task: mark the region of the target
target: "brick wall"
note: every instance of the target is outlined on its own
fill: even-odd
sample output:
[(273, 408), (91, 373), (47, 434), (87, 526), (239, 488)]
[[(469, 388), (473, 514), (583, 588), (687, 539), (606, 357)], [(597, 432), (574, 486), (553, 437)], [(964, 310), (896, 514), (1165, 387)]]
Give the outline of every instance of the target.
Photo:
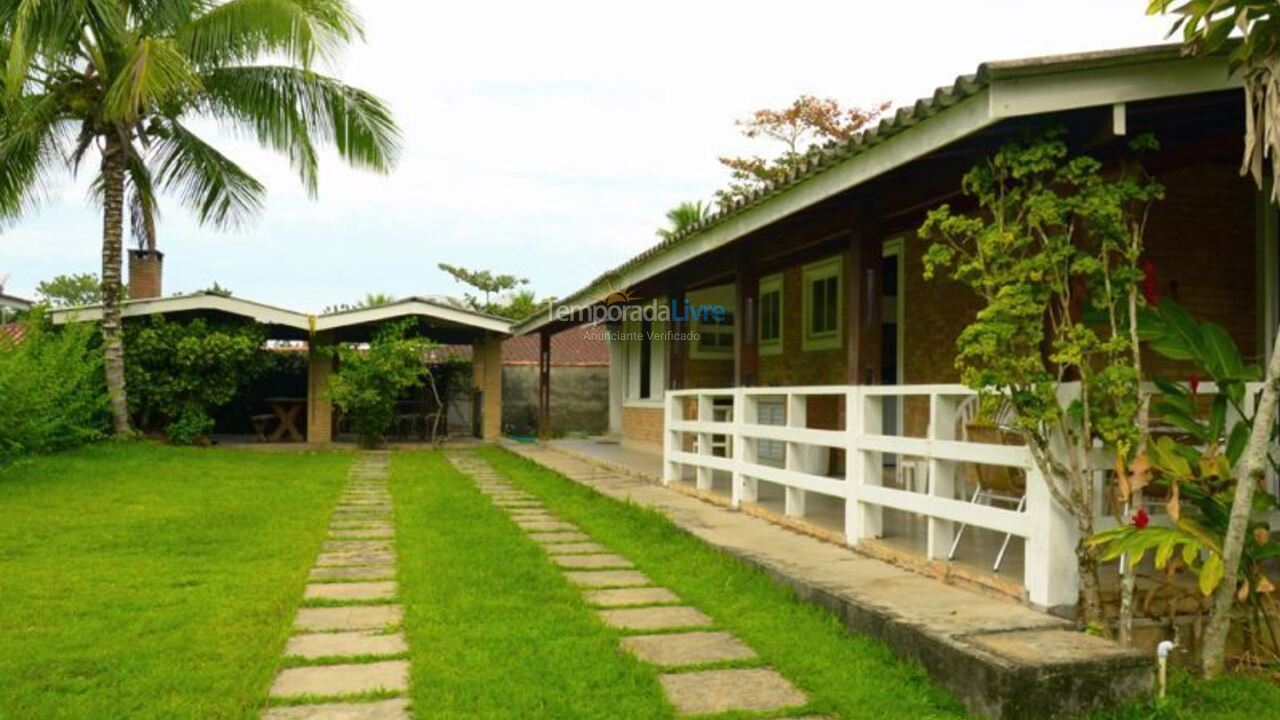
[(652, 449), (661, 447), (663, 424), (661, 408), (654, 408), (623, 406), (622, 411), (622, 440), (624, 445), (645, 445)]
[(801, 266), (786, 268), (783, 274), (783, 353), (776, 355), (763, 355), (759, 357), (759, 377), (756, 384), (763, 386), (792, 386), (842, 384), (847, 381), (846, 366), (846, 352), (843, 344), (848, 342), (848, 337), (842, 337), (842, 347), (833, 349), (802, 352), (803, 315), (802, 302), (803, 295)]

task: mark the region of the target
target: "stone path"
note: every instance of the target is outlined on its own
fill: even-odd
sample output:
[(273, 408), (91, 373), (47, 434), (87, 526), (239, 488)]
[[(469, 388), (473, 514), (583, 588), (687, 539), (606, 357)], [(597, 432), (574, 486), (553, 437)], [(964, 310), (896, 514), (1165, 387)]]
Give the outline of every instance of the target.
[(262, 714), (263, 720), (408, 720), (409, 663), (404, 635), (400, 629), (403, 608), (396, 602), (394, 531), (391, 500), (387, 487), (389, 452), (363, 452), (350, 469), (348, 484), (330, 522), (330, 533), (312, 571), (285, 653), (285, 667), (276, 677), (268, 693), (276, 705)]
[(696, 608), (681, 603), (680, 598), (668, 588), (658, 587), (626, 558), (611, 551), (572, 524), (559, 519), (534, 496), (511, 485), (485, 461), (473, 453), (456, 452), (448, 456), (455, 467), (472, 478), (486, 495), (547, 552), (549, 561), (560, 567), (569, 580), (581, 588), (603, 622), (626, 633), (621, 647), (643, 661), (663, 668), (660, 680), (666, 696), (681, 716), (728, 712), (775, 712), (808, 704), (808, 697), (775, 670), (764, 665), (753, 650), (731, 633), (717, 629), (713, 620)]

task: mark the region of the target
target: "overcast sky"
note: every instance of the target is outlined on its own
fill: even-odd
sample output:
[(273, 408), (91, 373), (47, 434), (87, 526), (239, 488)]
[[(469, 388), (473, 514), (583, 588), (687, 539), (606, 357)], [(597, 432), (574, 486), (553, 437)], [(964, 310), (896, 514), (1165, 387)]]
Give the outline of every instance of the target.
[[(171, 201), (164, 205), (159, 247), (166, 252), (165, 293), (192, 291), (217, 282), (241, 296), (309, 312), (375, 292), (405, 295), (460, 294), (460, 287), (435, 267), (440, 262), (526, 275), (539, 295), (564, 295), (651, 244), (667, 209), (685, 199), (708, 199), (726, 180), (716, 156), (757, 149), (738, 138), (732, 120), (808, 93), (857, 104), (908, 103), (985, 61), (1162, 42), (1167, 20), (1143, 17), (1144, 0), (912, 0), (908, 2), (656, 0), (629, 4), (566, 1), (420, 3), (401, 0), (353, 0), (367, 25), (367, 43), (348, 52), (334, 73), (389, 100), (405, 136), (404, 155), (389, 178), (349, 170), (330, 156), (322, 167), (319, 200), (308, 199), (286, 162), (243, 142), (223, 140), (223, 149), (266, 182), (271, 194), (258, 222), (232, 235), (199, 228)], [(0, 231), (0, 278), (10, 274), (7, 292), (31, 296), (38, 281), (61, 273), (98, 271), (101, 218), (87, 200), (83, 177), (17, 226)]]

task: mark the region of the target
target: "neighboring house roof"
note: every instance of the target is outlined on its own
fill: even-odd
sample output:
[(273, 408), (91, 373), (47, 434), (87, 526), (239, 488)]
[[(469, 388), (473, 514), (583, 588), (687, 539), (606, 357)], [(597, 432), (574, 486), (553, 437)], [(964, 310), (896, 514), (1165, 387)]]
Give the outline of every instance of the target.
[(7, 342), (15, 344), (20, 343), (25, 336), (25, 326), (19, 323), (0, 324), (0, 342)]
[[(551, 363), (553, 367), (607, 367), (609, 363), (609, 350), (604, 328), (584, 325), (552, 335), (551, 350)], [(503, 366), (539, 365), (540, 344), (539, 337), (534, 334), (509, 339), (503, 342)], [(438, 347), (429, 353), (428, 358), (430, 362), (442, 362), (448, 359), (470, 362), (472, 355), (472, 347), (465, 345), (451, 345)]]
[[(609, 366), (609, 350), (604, 328), (597, 326), (579, 326), (551, 336), (551, 363), (553, 367), (580, 366)], [(503, 345), (503, 365), (538, 365), (540, 352), (539, 335), (526, 335), (506, 340)]]
[[(806, 161), (782, 180), (763, 187), (680, 234), (659, 243), (596, 278), (590, 284), (559, 302), (570, 309), (587, 308), (608, 294), (626, 288), (729, 243), (803, 209), (923, 157), (959, 139), (1006, 119), (1061, 111), (1229, 89), (1240, 86), (1241, 80), (1230, 73), (1225, 55), (1197, 58), (1182, 58), (1180, 44), (1161, 45), (983, 63), (974, 74), (963, 76), (843, 142), (809, 152)], [(547, 314), (538, 314), (514, 325), (518, 335), (534, 331), (552, 321)]]
[[(196, 293), (159, 298), (131, 300), (122, 303), (122, 317), (132, 317), (187, 312), (220, 312), (247, 318), (261, 323), (289, 329), (304, 335), (312, 332), (346, 329), (400, 317), (418, 317), (436, 320), (481, 331), (510, 334), (511, 322), (506, 319), (424, 298), (411, 297), (374, 307), (311, 315), (239, 298), (209, 293)], [(93, 321), (102, 318), (102, 305), (58, 309), (51, 312), (52, 319), (57, 323), (79, 320)]]
[(28, 310), (32, 308), (34, 304), (32, 301), (26, 299), (11, 295), (0, 293), (0, 307), (3, 307), (15, 310)]

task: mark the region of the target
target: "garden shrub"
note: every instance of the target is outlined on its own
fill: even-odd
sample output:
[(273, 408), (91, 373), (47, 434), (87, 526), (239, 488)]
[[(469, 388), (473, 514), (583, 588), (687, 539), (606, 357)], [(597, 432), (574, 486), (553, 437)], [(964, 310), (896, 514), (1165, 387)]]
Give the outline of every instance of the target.
[(430, 372), (425, 362), (425, 354), (432, 344), (425, 339), (408, 337), (408, 323), (397, 323), (383, 326), (367, 346), (341, 345), (334, 349), (338, 359), (338, 371), (331, 381), (330, 398), (349, 418), (361, 445), (372, 448), (380, 444), (395, 420), (398, 399), (408, 391), (422, 386)]
[(60, 450), (95, 440), (105, 435), (108, 420), (105, 387), (95, 325), (85, 323), (59, 328), (52, 328), (39, 307), (26, 318), (20, 340), (8, 335), (0, 335), (0, 464), (25, 454)]
[(269, 352), (264, 348), (265, 333), (255, 324), (213, 323), (200, 319), (183, 322), (170, 321), (157, 316), (146, 322), (126, 324), (126, 367), (129, 404), (136, 426), (144, 431), (161, 432), (175, 444), (199, 444), (206, 441), (214, 426), (211, 412), (231, 401), (270, 366)]

